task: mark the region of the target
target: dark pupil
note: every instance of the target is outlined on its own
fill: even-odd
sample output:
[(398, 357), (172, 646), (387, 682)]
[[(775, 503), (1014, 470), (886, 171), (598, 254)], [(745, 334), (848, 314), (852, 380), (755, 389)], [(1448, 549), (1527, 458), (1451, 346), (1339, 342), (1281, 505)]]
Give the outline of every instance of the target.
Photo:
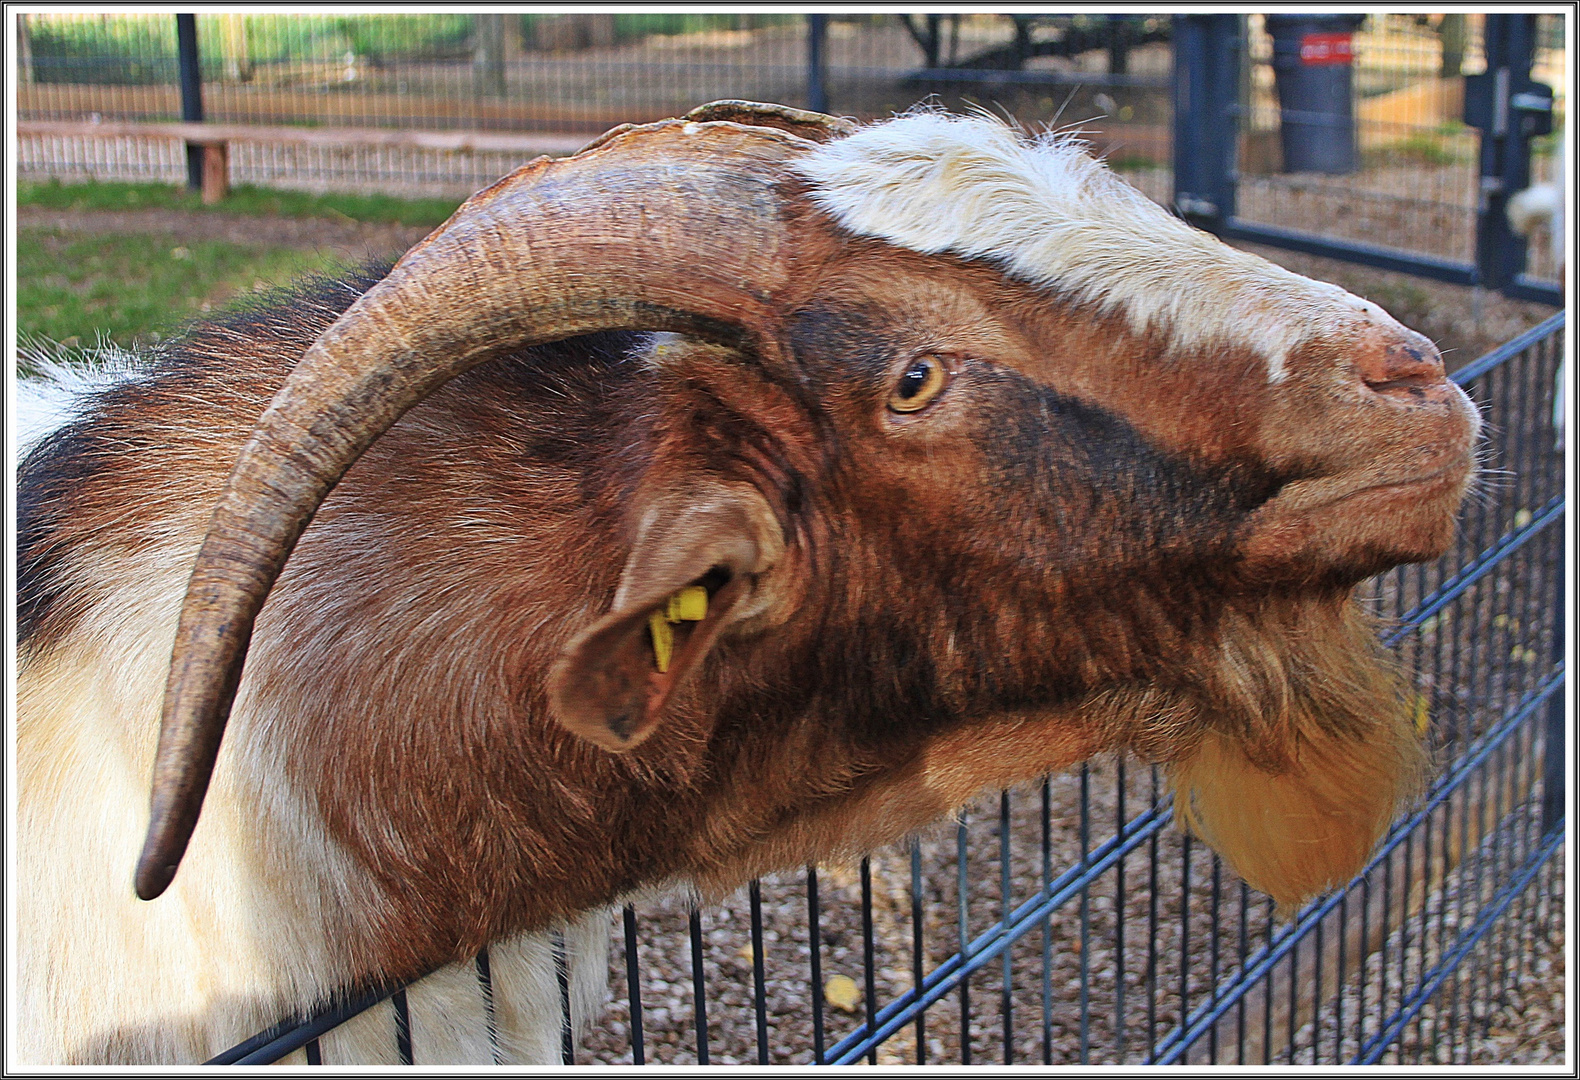
[(930, 373), (931, 365), (921, 361), (915, 365), (903, 375), (897, 390), (900, 397), (907, 400), (913, 398), (923, 387), (926, 383)]

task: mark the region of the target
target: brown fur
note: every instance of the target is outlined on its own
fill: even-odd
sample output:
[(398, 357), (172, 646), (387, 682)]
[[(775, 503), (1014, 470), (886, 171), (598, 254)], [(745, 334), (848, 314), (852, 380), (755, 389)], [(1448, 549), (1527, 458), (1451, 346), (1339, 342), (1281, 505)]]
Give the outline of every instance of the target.
[[(1248, 377), (1262, 361), (1233, 351), (1186, 356), (982, 267), (854, 242), (798, 284), (772, 367), (717, 347), (677, 342), (626, 360), (621, 349), (568, 346), (507, 358), (458, 378), (408, 414), (355, 465), (316, 515), (260, 616), (228, 737), (273, 743), (284, 782), (307, 796), (384, 904), (358, 915), (339, 947), (359, 979), (406, 978), (519, 930), (545, 927), (647, 885), (680, 880), (722, 892), (755, 873), (897, 840), (988, 786), (1010, 784), (1115, 748), (1170, 764), (1183, 820), (1285, 904), (1353, 873), (1412, 784), (1419, 758), (1348, 591), (1380, 566), (1432, 553), (1463, 490), (1474, 424), (1455, 404), (1370, 391), (1349, 357), (1377, 346), (1363, 331), (1290, 358), (1284, 384)], [(115, 605), (118, 583), (51, 560), (89, 539), (153, 552), (166, 540), (126, 507), (153, 500), (199, 525), (244, 432), (293, 362), (350, 297), (342, 295), (198, 330), (146, 387), (103, 399), (94, 420), (25, 467), (28, 650), (47, 651), (91, 605)], [(702, 623), (671, 680), (657, 679), (633, 630), (664, 592), (721, 564), (732, 573), (715, 624)], [(950, 357), (953, 381), (928, 410), (896, 420), (883, 404), (909, 359), (923, 352)], [(704, 514), (669, 532), (652, 522), (685, 518), (688, 493), (750, 491), (751, 512)], [(1379, 481), (1458, 461), (1444, 482), (1367, 495)], [(572, 733), (603, 721), (627, 752), (613, 755)], [(621, 734), (633, 700), (644, 702), (639, 739)], [(1323, 482), (1320, 497), (1286, 510), (1285, 496)], [(202, 423), (190, 402), (216, 401)]]

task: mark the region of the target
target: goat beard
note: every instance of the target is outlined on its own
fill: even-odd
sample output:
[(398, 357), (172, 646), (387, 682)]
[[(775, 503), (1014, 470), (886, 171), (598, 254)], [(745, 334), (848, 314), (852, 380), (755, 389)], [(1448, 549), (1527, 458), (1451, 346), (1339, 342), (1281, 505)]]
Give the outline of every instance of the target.
[(1429, 761), (1401, 673), (1377, 643), (1376, 625), (1347, 594), (1263, 599), (1228, 608), (1218, 629), (1192, 659), (1193, 684), (1173, 688), (1154, 685), (1135, 695), (1115, 695), (1113, 718), (1130, 750), (1165, 767), (1173, 790), (1176, 822), (1216, 850), (1247, 883), (1274, 898), (1282, 914), (1356, 876), (1402, 804), (1420, 794)]

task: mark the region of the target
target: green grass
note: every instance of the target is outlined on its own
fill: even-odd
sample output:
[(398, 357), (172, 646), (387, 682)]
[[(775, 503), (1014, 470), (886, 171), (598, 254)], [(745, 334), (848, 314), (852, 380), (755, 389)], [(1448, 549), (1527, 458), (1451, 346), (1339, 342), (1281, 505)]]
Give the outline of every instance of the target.
[(330, 219), (433, 227), (443, 222), (459, 204), (458, 199), (406, 199), (388, 196), (338, 193), (315, 194), (241, 186), (233, 187), (228, 197), (208, 207), (201, 202), (200, 194), (175, 185), (98, 181), (66, 184), (54, 181), (19, 181), (17, 192), (18, 205), (72, 211), (164, 209), (246, 216), (259, 215)]
[[(158, 235), (57, 233), (48, 229), (23, 227), (17, 239), (18, 328), (21, 333), (71, 345), (90, 346), (105, 338), (125, 348), (155, 342), (179, 330), (183, 323), (253, 289), (287, 283), (305, 273), (334, 267), (334, 257), (270, 245), (261, 229), (258, 244), (240, 245), (219, 240), (184, 242)], [(204, 207), (197, 193), (172, 185), (112, 182), (63, 183), (23, 181), (17, 186), (18, 205), (77, 212), (151, 209), (234, 216), (281, 216), (433, 227), (445, 221), (459, 203), (448, 199), (404, 199), (378, 195), (301, 193), (241, 186), (221, 203)]]
[(1447, 121), (1433, 128), (1413, 132), (1406, 137), (1387, 146), (1365, 152), (1363, 156), (1368, 166), (1384, 166), (1408, 163), (1430, 166), (1441, 166), (1472, 163), (1475, 159), (1475, 141), (1468, 127), (1455, 121)]
[(17, 237), (18, 329), (23, 338), (40, 337), (74, 346), (92, 346), (105, 337), (123, 347), (152, 343), (177, 331), (183, 323), (247, 291), (289, 281), (305, 273), (335, 265), (331, 257), (266, 246), (241, 246), (216, 240), (176, 244), (168, 238), (144, 235), (109, 235), (93, 237), (22, 228)]

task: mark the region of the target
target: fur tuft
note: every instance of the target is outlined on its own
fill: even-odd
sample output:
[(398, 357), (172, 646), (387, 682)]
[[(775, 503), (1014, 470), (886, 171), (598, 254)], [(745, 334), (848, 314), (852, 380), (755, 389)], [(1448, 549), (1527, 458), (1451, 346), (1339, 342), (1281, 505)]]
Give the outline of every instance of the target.
[(1174, 347), (1183, 350), (1225, 342), (1249, 346), (1265, 357), (1271, 383), (1283, 380), (1287, 356), (1300, 345), (1333, 329), (1335, 318), (1355, 311), (1386, 319), (1381, 309), (1333, 285), (1304, 278), (1258, 257), (1234, 249), (1167, 213), (1091, 156), (1076, 136), (1051, 132), (1029, 138), (987, 115), (957, 116), (921, 110), (870, 127), (809, 152), (795, 167), (814, 186), (810, 197), (845, 229), (924, 253), (989, 259), (1014, 278), (1058, 291), (1077, 303), (1124, 314), (1136, 334), (1168, 334)]
[(121, 349), (107, 340), (90, 349), (75, 349), (39, 337), (20, 341), (18, 352), (19, 366), (32, 369), (32, 376), (18, 379), (14, 414), (17, 455), (19, 460), (41, 441), (77, 418), (85, 402), (99, 391), (139, 377), (147, 368), (139, 354)]
[(1252, 886), (1272, 896), (1286, 914), (1317, 894), (1346, 883), (1358, 873), (1402, 803), (1417, 795), (1428, 763), (1396, 670), (1381, 656), (1368, 622), (1352, 604), (1329, 610), (1316, 605), (1304, 608), (1304, 618), (1276, 617), (1234, 629), (1225, 639), (1235, 645), (1215, 673), (1199, 740), (1169, 765), (1178, 823), (1212, 846)]

